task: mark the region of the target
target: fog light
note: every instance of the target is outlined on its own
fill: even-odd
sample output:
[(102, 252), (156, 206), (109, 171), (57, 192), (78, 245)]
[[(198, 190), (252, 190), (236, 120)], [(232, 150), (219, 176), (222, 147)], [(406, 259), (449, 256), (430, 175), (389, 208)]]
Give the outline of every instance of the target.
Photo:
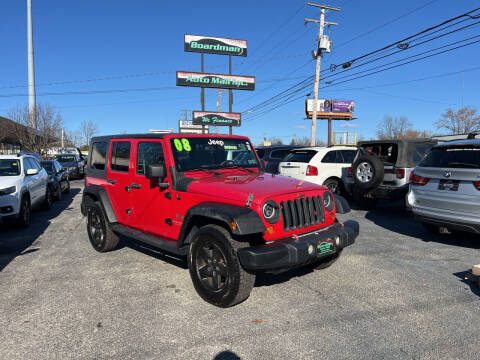
[(335, 218), (335, 213), (334, 212), (330, 212), (330, 214), (329, 215), (331, 220), (334, 220)]
[(312, 245), (309, 245), (308, 250), (308, 252), (311, 256), (313, 254), (314, 248)]
[(266, 229), (268, 234), (273, 234), (274, 230), (273, 226), (269, 225), (271, 226), (266, 227), (268, 228)]
[(336, 246), (339, 246), (340, 242), (340, 237), (338, 236), (335, 237), (335, 242)]

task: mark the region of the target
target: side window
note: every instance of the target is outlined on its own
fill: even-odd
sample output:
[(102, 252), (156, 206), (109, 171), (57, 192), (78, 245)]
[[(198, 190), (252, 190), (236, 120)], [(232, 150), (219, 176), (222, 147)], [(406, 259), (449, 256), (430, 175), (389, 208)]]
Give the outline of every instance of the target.
[(131, 143), (129, 142), (120, 141), (118, 142), (113, 142), (112, 144), (111, 159), (110, 164), (110, 169), (114, 171), (124, 172), (128, 172), (129, 168), (130, 155), (130, 151)]
[(58, 162), (59, 161), (54, 161), (55, 170), (56, 172), (61, 171), (62, 167)]
[(260, 159), (264, 159), (263, 158), (265, 154), (265, 150), (263, 149), (256, 149), (257, 154)]
[(343, 156), (342, 151), (335, 151), (336, 153), (336, 158), (335, 163), (344, 163), (344, 159)]
[(353, 162), (356, 152), (355, 150), (343, 150), (342, 152), (341, 150), (343, 157), (343, 162), (347, 164), (351, 164)]
[(24, 172), (26, 175), (27, 170), (32, 169), (34, 169), (34, 167), (32, 163), (31, 163), (29, 158), (24, 158), (23, 161)]
[(31, 164), (33, 169), (36, 169), (40, 171), (42, 168), (36, 159), (32, 158), (29, 159), (29, 160)]
[(281, 149), (283, 150), (278, 150), (272, 151), (271, 155), (269, 156), (272, 158), (279, 159), (283, 159), (289, 152), (289, 150), (287, 149)]
[(159, 142), (139, 142), (137, 150), (137, 154), (136, 173), (139, 175), (145, 175), (147, 167), (154, 164), (160, 164), (164, 162), (164, 156), (162, 144)]
[(330, 151), (323, 157), (322, 162), (323, 163), (335, 163), (336, 161), (336, 152), (338, 151)]
[(93, 144), (92, 149), (90, 164), (90, 168), (99, 170), (103, 170), (105, 169), (106, 157), (106, 153), (107, 143), (105, 142), (98, 142)]

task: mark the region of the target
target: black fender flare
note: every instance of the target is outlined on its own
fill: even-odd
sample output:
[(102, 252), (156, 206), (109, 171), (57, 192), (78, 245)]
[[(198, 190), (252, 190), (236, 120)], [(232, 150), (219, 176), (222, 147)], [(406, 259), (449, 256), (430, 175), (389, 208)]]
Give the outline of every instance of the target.
[(117, 222), (117, 219), (107, 191), (103, 187), (96, 185), (91, 185), (84, 188), (82, 198), (81, 211), (83, 216), (86, 216), (88, 212), (88, 208), (92, 206), (93, 203), (97, 201), (99, 202), (106, 217), (109, 223), (113, 223)]
[[(257, 212), (249, 208), (230, 204), (211, 202), (204, 202), (191, 207), (186, 214), (180, 232), (178, 240), (178, 247), (181, 247), (190, 240), (188, 237), (190, 230), (196, 226), (195, 218), (211, 219), (218, 222), (224, 223), (231, 232), (235, 235), (245, 235), (261, 233), (266, 231), (265, 225)], [(233, 221), (236, 226), (232, 229), (231, 225)]]
[(339, 195), (334, 195), (336, 213), (343, 214), (347, 213), (351, 211), (350, 207), (346, 199), (343, 197)]

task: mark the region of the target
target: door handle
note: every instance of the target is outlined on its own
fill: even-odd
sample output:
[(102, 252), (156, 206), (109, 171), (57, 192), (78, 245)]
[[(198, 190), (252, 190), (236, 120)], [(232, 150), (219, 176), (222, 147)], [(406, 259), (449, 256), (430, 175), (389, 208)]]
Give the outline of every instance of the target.
[(111, 184), (115, 184), (116, 182), (116, 180), (111, 179), (107, 179), (107, 183)]
[(134, 189), (139, 189), (141, 188), (141, 184), (132, 183), (131, 182), (130, 187)]

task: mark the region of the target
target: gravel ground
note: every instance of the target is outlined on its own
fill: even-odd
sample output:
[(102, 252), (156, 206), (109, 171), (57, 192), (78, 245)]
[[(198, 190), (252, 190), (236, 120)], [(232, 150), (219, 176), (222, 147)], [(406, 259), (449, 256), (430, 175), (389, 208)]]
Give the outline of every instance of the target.
[(184, 261), (167, 256), (124, 239), (119, 250), (104, 254), (95, 253), (88, 240), (84, 218), (80, 214), (82, 181), (72, 182), (72, 193), (63, 197), (50, 212), (34, 211), (30, 228), (24, 231), (3, 224), (0, 229), (0, 359), (106, 359), (111, 358), (138, 359), (478, 359), (480, 355), (480, 293), (477, 286), (464, 281), (465, 274), (480, 258), (480, 238), (430, 234), (411, 219), (399, 205), (384, 203), (375, 211), (354, 210), (342, 218), (352, 218), (360, 222), (360, 235), (356, 244), (345, 250), (341, 258), (329, 269), (313, 272), (301, 269), (278, 275), (260, 275), (248, 301), (229, 309), (216, 308), (203, 301), (194, 290)]

